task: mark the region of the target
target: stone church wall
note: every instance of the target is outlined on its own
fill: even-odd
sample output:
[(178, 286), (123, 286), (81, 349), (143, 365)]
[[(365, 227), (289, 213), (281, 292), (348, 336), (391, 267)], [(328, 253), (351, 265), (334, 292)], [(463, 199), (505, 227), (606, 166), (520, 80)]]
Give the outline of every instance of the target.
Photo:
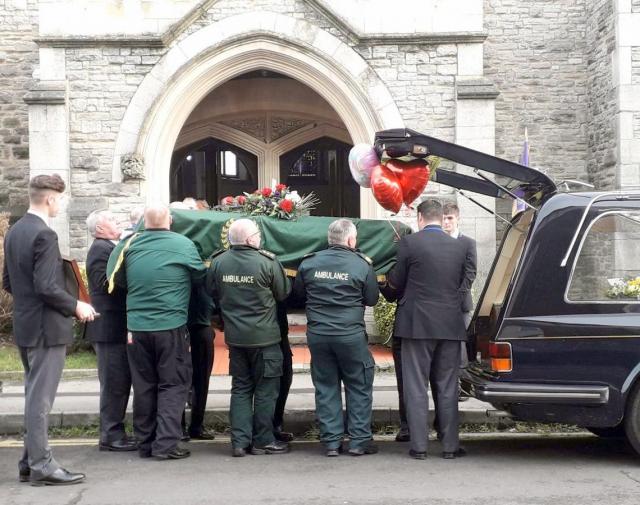
[(32, 40), (38, 33), (37, 22), (37, 0), (5, 0), (3, 8), (0, 8), (0, 209), (9, 211), (14, 216), (22, 215), (28, 206), (27, 189), (29, 166), (28, 111), (23, 99), (29, 88), (38, 56), (37, 46)]

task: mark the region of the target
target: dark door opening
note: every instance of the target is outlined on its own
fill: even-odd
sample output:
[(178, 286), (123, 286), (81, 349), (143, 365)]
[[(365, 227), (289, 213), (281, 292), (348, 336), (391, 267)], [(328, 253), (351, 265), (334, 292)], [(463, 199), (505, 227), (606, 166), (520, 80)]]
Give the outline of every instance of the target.
[(360, 188), (351, 176), (348, 166), (348, 155), (352, 146), (331, 138), (324, 137), (298, 147), (286, 153), (280, 157), (280, 181), (302, 194), (307, 194), (313, 191), (320, 201), (311, 214), (321, 216), (350, 217), (360, 217)]
[(190, 145), (175, 151), (172, 158), (170, 177), (170, 201), (182, 200), (186, 197), (193, 197), (197, 199), (204, 199), (212, 206), (218, 204), (223, 197), (240, 195), (244, 192), (251, 193), (257, 189), (258, 182), (257, 157), (250, 153), (234, 145), (215, 139), (210, 138)]

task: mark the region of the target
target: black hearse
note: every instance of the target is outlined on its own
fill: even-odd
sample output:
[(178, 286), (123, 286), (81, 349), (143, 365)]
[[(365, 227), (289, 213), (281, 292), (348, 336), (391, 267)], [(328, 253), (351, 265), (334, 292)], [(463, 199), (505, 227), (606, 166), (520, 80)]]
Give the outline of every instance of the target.
[(387, 130), (376, 134), (376, 150), (391, 157), (436, 155), (470, 167), (469, 174), (438, 169), (435, 181), (454, 187), (462, 195), (469, 191), (499, 198), (512, 198), (523, 207), (508, 223), (468, 331), (470, 364), (462, 379), (462, 388), (471, 395), (520, 420), (574, 424), (584, 427), (601, 436), (626, 436), (636, 451), (640, 453), (640, 192), (560, 192), (552, 180), (539, 171), (407, 130)]

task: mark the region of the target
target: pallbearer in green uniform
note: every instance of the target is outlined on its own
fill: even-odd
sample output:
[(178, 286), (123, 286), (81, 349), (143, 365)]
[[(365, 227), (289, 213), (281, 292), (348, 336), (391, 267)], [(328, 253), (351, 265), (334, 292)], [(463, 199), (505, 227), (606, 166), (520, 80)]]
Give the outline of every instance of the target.
[(133, 412), (133, 424), (141, 457), (154, 456), (161, 459), (179, 459), (189, 456), (190, 451), (177, 446), (182, 434), (181, 419), (192, 371), (187, 328), (187, 315), (192, 284), (203, 283), (206, 269), (193, 242), (179, 234), (169, 231), (171, 220), (168, 207), (161, 205), (152, 205), (145, 209), (144, 218), (145, 230), (129, 238), (123, 247), (115, 249), (112, 254), (117, 256), (117, 261), (109, 263), (108, 272), (111, 288), (114, 282), (127, 290), (127, 327), (130, 333), (127, 349), (134, 391)]
[(225, 341), (229, 347), (230, 369), (232, 380), (230, 415), (233, 456), (242, 457), (249, 451), (253, 454), (276, 454), (288, 452), (288, 444), (275, 440), (273, 430), (273, 417), (282, 374), (283, 357), (280, 345), (281, 336), (277, 318), (276, 302), (284, 300), (290, 292), (290, 285), (281, 264), (272, 253), (260, 249), (260, 232), (255, 222), (249, 219), (238, 219), (229, 228), (230, 249), (213, 257), (207, 277), (206, 285), (221, 313), (224, 324)]
[(341, 452), (344, 429), (342, 410), (341, 380), (345, 387), (350, 455), (357, 456), (376, 453), (378, 448), (371, 443), (372, 394), (374, 373), (374, 361), (369, 351), (364, 322), (364, 308), (377, 304), (379, 293), (375, 273), (371, 265), (371, 260), (356, 250), (357, 231), (355, 225), (347, 219), (339, 219), (329, 226), (328, 237), (329, 249), (306, 256), (300, 265), (294, 286), (295, 295), (306, 296), (307, 338), (312, 360), (311, 367), (312, 378), (316, 391), (316, 412), (320, 428), (320, 437), (327, 450), (327, 456), (336, 456)]

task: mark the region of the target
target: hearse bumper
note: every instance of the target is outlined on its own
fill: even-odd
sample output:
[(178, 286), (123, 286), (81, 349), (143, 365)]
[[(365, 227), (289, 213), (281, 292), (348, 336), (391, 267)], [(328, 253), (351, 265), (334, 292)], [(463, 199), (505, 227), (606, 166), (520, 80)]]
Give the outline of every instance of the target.
[(535, 403), (584, 405), (602, 405), (609, 402), (609, 387), (602, 385), (577, 385), (522, 383), (512, 382), (500, 382), (478, 374), (466, 369), (462, 375), (461, 379), (463, 391), (478, 399), (492, 404)]

